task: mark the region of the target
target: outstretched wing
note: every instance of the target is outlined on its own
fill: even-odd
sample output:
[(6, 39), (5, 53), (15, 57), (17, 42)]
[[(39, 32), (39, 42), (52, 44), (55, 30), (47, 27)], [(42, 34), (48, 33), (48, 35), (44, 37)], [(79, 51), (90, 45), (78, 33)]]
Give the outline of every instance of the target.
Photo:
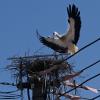
[(72, 7), (70, 4), (69, 7), (67, 7), (68, 18), (69, 16), (68, 21), (70, 26), (67, 36), (68, 40), (70, 37), (75, 45), (76, 45), (79, 39), (80, 35), (81, 23), (80, 12), (77, 7), (73, 4)]
[(70, 4), (68, 8), (67, 6), (68, 18), (69, 16), (68, 21), (70, 25), (70, 27), (68, 33), (69, 34), (66, 34), (56, 39), (55, 39), (51, 37), (45, 37), (39, 36), (40, 41), (45, 45), (56, 51), (60, 52), (64, 52), (68, 49), (68, 45), (69, 47), (72, 42), (74, 42), (72, 43), (76, 45), (79, 39), (80, 34), (81, 22), (80, 16), (80, 12), (76, 6), (74, 5), (71, 6)]
[(56, 51), (64, 53), (65, 52), (67, 48), (65, 44), (61, 41), (58, 39), (56, 39), (48, 37), (47, 38), (40, 36), (40, 38), (39, 38), (41, 42), (42, 43), (47, 46)]

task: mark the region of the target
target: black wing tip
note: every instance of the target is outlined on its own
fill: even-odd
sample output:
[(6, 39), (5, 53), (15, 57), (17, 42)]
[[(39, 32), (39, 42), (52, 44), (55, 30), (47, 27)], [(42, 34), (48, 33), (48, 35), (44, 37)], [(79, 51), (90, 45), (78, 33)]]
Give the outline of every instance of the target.
[(40, 41), (40, 42), (44, 44), (45, 40), (46, 42), (45, 37), (41, 36), (38, 31), (38, 29), (36, 29), (36, 33), (38, 38)]
[(69, 6), (67, 8), (68, 17), (71, 18), (69, 17), (75, 18), (76, 17), (80, 17), (80, 11), (79, 11), (77, 6), (74, 4), (69, 4)]
[(76, 5), (74, 4), (72, 4), (72, 7), (76, 7)]
[(46, 39), (42, 36), (39, 36), (39, 37), (40, 42), (44, 43), (42, 42)]
[(37, 38), (40, 38), (41, 36), (38, 31), (38, 29), (36, 29), (36, 32)]
[(39, 37), (40, 42), (44, 45), (48, 44), (48, 41), (44, 38), (46, 37), (40, 36)]
[[(81, 26), (81, 21), (80, 12), (78, 8), (75, 4), (69, 4), (69, 6), (67, 8), (68, 15), (69, 19), (72, 18), (75, 20), (75, 35), (76, 33), (74, 41), (76, 45), (79, 39), (80, 35), (80, 33), (79, 35)], [(69, 22), (70, 24), (70, 21)]]
[(43, 45), (49, 44), (48, 43), (48, 42), (45, 37), (41, 36), (38, 31), (37, 29), (36, 32), (38, 38)]

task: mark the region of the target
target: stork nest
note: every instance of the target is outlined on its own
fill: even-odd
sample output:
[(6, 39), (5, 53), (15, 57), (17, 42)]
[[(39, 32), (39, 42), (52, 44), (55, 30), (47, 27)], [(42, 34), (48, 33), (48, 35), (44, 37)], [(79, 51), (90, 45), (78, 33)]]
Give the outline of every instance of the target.
[(9, 69), (12, 73), (12, 74), (14, 77), (16, 81), (17, 87), (17, 88), (21, 89), (28, 88), (30, 89), (35, 87), (36, 89), (36, 87), (39, 88), (37, 87), (46, 88), (48, 91), (49, 94), (52, 90), (54, 94), (55, 90), (56, 91), (55, 89), (59, 89), (61, 85), (63, 80), (62, 81), (62, 77), (63, 77), (74, 72), (72, 67), (67, 61), (61, 62), (63, 63), (57, 64), (60, 62), (64, 59), (62, 55), (62, 57), (57, 57), (53, 56), (55, 57), (40, 57), (32, 58), (32, 59), (20, 57), (18, 58), (11, 59), (11, 65), (10, 65), (6, 68)]

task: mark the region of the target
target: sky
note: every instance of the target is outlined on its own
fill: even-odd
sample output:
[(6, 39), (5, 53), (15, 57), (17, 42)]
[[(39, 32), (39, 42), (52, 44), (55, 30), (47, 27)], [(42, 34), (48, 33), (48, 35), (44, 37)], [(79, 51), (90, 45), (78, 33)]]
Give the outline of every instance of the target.
[[(0, 69), (1, 67), (0, 74), (0, 79), (2, 83), (2, 81), (11, 82), (13, 80), (10, 75), (11, 73), (4, 70), (5, 67), (10, 64), (10, 63), (11, 62), (6, 59), (13, 56), (23, 56), (26, 54), (25, 53), (29, 55), (34, 55), (34, 52), (39, 49), (42, 45), (39, 41), (36, 34), (36, 29), (38, 29), (39, 33), (44, 36), (50, 36), (55, 31), (59, 32), (63, 34), (67, 31), (68, 25), (67, 20), (68, 18), (66, 8), (69, 4), (76, 4), (79, 9), (81, 13), (82, 26), (81, 29), (80, 35), (80, 39), (78, 43), (78, 47), (80, 48), (91, 42), (99, 37), (100, 37), (100, 0), (0, 0)], [(75, 69), (80, 70), (90, 64), (100, 59), (100, 41), (90, 47), (81, 52), (69, 60), (70, 63), (74, 64), (75, 68)], [(100, 72), (100, 63), (89, 69), (82, 74), (82, 77), (85, 77), (78, 80), (81, 82), (90, 77)], [(97, 78), (85, 84), (96, 88), (100, 88), (100, 77), (97, 77)], [(80, 92), (80, 95), (91, 97), (98, 95), (93, 93), (83, 91), (85, 92)], [(52, 53), (52, 50), (48, 49), (47, 47), (43, 48), (43, 52), (48, 53)], [(1, 86), (0, 87), (1, 91), (2, 89), (6, 90), (6, 88)], [(12, 89), (14, 89), (13, 86)], [(83, 94), (81, 94), (81, 93), (85, 93)]]

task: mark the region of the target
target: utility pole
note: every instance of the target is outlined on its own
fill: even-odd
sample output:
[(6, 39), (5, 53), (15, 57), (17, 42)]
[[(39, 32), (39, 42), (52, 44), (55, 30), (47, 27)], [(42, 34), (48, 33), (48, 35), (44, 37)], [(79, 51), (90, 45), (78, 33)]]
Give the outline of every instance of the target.
[[(73, 67), (63, 58), (67, 58), (66, 55), (54, 55), (42, 56), (38, 55), (35, 57), (18, 57), (11, 58), (11, 64), (8, 69), (13, 69), (14, 75), (16, 75), (16, 80), (17, 88), (22, 91), (22, 90), (27, 89), (27, 94), (28, 100), (61, 100), (61, 97), (63, 97), (70, 100), (75, 99), (73, 100), (78, 100), (82, 99), (81, 96), (78, 96), (76, 91), (77, 91), (78, 88), (82, 88), (82, 89), (91, 91), (95, 93), (98, 93), (98, 90), (90, 87), (88, 86), (84, 86), (84, 83), (93, 78), (91, 78), (80, 84), (77, 83), (75, 79), (75, 77), (77, 77), (84, 71), (88, 69), (94, 65), (100, 62), (100, 60), (86, 67), (79, 71), (78, 72), (74, 71)], [(31, 92), (31, 98), (30, 96), (29, 90), (33, 91)], [(100, 75), (99, 73), (98, 75), (94, 77), (96, 77)], [(21, 95), (25, 95), (21, 92)], [(75, 92), (71, 92), (74, 90), (75, 90)]]

